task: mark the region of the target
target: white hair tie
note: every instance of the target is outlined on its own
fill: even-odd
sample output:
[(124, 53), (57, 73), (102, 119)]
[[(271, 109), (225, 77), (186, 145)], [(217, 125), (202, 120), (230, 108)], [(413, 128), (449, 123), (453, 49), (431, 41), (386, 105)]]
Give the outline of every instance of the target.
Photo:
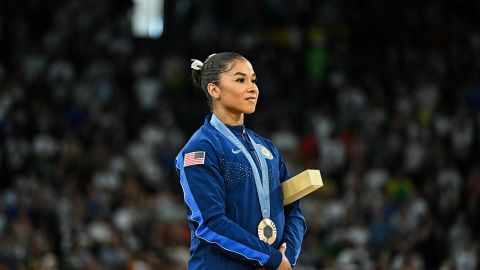
[(191, 67), (192, 69), (197, 70), (201, 70), (202, 66), (203, 68), (203, 63), (199, 60), (195, 59), (191, 59), (192, 62)]

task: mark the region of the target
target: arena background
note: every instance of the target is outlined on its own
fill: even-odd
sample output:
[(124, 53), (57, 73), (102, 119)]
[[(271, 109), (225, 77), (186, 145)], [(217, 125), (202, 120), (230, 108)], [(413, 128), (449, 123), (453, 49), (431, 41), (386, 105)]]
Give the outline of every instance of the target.
[[(189, 235), (180, 187), (174, 171), (173, 158), (209, 111), (202, 91), (193, 87), (190, 76), (190, 58), (204, 59), (213, 52), (236, 51), (250, 59), (258, 75), (261, 97), (256, 113), (246, 119), (246, 125), (276, 143), (294, 174), (309, 168), (320, 168), (326, 186), (303, 201), (303, 209), (309, 226), (297, 269), (478, 269), (480, 221), (480, 40), (479, 1), (433, 1), (257, 0), (242, 1), (68, 0), (1, 0), (0, 6), (0, 269), (184, 269), (188, 255)], [(153, 15), (153, 21), (141, 21), (147, 14)]]

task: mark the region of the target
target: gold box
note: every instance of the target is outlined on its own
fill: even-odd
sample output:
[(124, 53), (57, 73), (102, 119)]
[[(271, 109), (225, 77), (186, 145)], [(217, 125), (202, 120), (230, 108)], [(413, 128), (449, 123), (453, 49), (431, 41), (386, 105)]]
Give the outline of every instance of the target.
[(323, 186), (323, 183), (320, 172), (319, 170), (306, 170), (293, 177), (282, 183), (283, 197), (284, 197), (283, 202), (284, 206), (289, 204), (309, 194), (314, 191)]

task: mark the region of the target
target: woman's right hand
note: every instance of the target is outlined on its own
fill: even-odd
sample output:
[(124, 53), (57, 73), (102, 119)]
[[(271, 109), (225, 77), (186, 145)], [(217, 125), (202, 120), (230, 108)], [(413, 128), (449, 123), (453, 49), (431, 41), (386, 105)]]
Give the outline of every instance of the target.
[[(285, 255), (286, 249), (286, 243), (283, 243), (279, 249), (279, 250), (282, 254), (282, 259), (281, 263), (277, 269), (280, 270), (290, 270), (292, 269), (291, 265), (289, 261)], [(262, 268), (258, 268), (255, 270), (263, 270), (267, 269), (264, 267), (260, 267)]]
[(278, 268), (278, 270), (290, 270), (292, 269), (291, 265), (289, 261), (285, 255), (286, 249), (287, 248), (286, 243), (283, 243), (279, 249), (279, 250), (282, 254), (282, 261)]

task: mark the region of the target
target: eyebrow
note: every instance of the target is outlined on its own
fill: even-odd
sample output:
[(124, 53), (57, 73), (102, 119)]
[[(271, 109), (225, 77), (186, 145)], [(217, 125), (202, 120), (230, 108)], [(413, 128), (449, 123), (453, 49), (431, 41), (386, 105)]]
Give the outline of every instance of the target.
[[(244, 73), (242, 72), (237, 72), (233, 75), (235, 76), (236, 75), (248, 76)], [(255, 72), (254, 74), (253, 72), (252, 76), (256, 76)]]

